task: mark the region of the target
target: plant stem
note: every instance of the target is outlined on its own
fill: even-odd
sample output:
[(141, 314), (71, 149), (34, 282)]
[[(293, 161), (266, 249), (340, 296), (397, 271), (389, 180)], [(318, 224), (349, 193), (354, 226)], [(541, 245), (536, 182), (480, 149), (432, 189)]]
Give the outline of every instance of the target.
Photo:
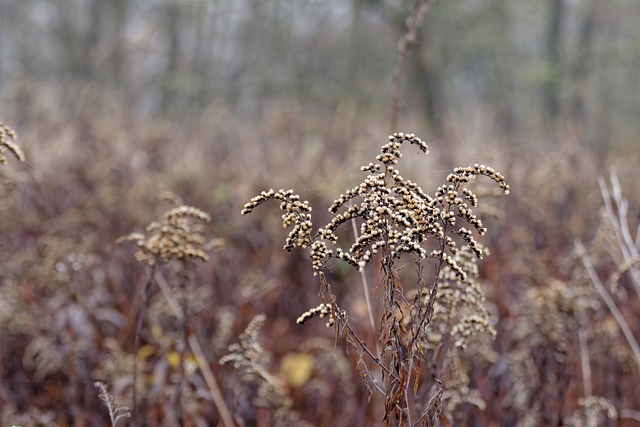
[(147, 271), (147, 279), (142, 290), (140, 308), (138, 312), (138, 316), (134, 341), (134, 355), (133, 378), (132, 415), (132, 425), (135, 425), (137, 404), (137, 362), (140, 345), (140, 337), (146, 309), (148, 302), (148, 294), (152, 281), (154, 270), (151, 266)]
[[(188, 335), (188, 342), (209, 389), (210, 394), (223, 422), (224, 427), (236, 427), (230, 411), (227, 406), (214, 374), (211, 369), (198, 340), (194, 334)], [(183, 309), (171, 293), (170, 287), (161, 272), (157, 272), (155, 275), (156, 282), (168, 303), (174, 314), (178, 318), (184, 317)]]
[[(610, 177), (612, 189), (610, 193), (607, 185), (602, 177), (598, 180), (607, 216), (614, 230), (615, 237), (625, 261), (629, 266), (629, 271), (636, 293), (640, 298), (640, 272), (633, 265), (640, 255), (637, 246), (637, 241), (631, 235), (627, 218), (628, 212), (628, 201), (623, 197), (621, 187), (617, 175), (612, 172)], [(636, 237), (640, 234), (640, 226), (636, 233)], [(612, 201), (616, 204), (614, 209)]]
[(406, 30), (398, 43), (398, 47), (399, 55), (396, 64), (395, 70), (392, 77), (393, 89), (393, 101), (391, 115), (391, 127), (390, 132), (393, 133), (397, 131), (397, 124), (399, 112), (402, 104), (402, 82), (404, 69), (409, 55), (411, 46), (416, 43), (419, 29), (423, 22), (426, 14), (431, 5), (431, 1), (427, 0), (419, 0), (413, 11), (406, 19)]
[(582, 369), (583, 381), (584, 393), (586, 399), (592, 396), (591, 371), (588, 349), (587, 336), (587, 332), (585, 328), (580, 328), (578, 332), (579, 344), (580, 351), (581, 357), (581, 365)]
[(616, 304), (599, 278), (594, 268), (590, 258), (581, 242), (577, 239), (575, 242), (575, 246), (579, 256), (580, 256), (590, 278), (596, 289), (604, 301), (614, 317), (623, 333), (634, 354), (638, 367), (640, 367), (640, 348), (628, 324)]
[(185, 352), (187, 344), (187, 321), (188, 323), (186, 290), (188, 282), (185, 260), (181, 261), (178, 287), (180, 294), (181, 316), (178, 316), (180, 335), (179, 360), (178, 373), (179, 371), (179, 379), (173, 399), (174, 405), (177, 410), (177, 419), (182, 425), (183, 421), (181, 403), (182, 389), (186, 381), (186, 376), (184, 363), (185, 361)]
[[(360, 269), (360, 274), (363, 286), (364, 294), (367, 307), (368, 316), (371, 329), (372, 336), (375, 344), (377, 354), (380, 354), (380, 349), (376, 329), (373, 311), (373, 307), (370, 298), (368, 280), (364, 269)], [(357, 226), (357, 222), (354, 216), (351, 219), (354, 237), (354, 241), (357, 241), (359, 237)]]

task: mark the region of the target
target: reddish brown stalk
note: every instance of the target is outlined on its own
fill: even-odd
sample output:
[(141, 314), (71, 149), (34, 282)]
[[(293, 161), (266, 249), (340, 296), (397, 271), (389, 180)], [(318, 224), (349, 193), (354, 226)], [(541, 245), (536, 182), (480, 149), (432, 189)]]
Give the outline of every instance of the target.
[[(412, 339), (410, 347), (411, 349), (415, 345), (416, 341), (420, 334), (420, 331), (425, 327), (430, 324), (433, 314), (435, 301), (437, 294), (439, 282), (439, 279), (443, 264), (443, 257), (446, 246), (445, 244), (445, 240), (443, 240), (440, 246), (441, 256), (436, 266), (435, 273), (434, 282), (429, 291), (429, 300), (424, 315), (418, 314), (421, 316), (419, 325)], [(447, 236), (447, 224), (444, 225), (443, 235)]]
[[(388, 375), (396, 380), (399, 380), (392, 372), (388, 370), (379, 357), (375, 356), (368, 348), (365, 342), (360, 338), (349, 324), (346, 318), (342, 316), (339, 308), (336, 303), (332, 301), (331, 303), (333, 307), (333, 312), (340, 321), (349, 335), (355, 340), (360, 348)], [(319, 276), (323, 290), (333, 299), (333, 295), (323, 273), (320, 273)], [(375, 384), (377, 390), (384, 394), (384, 392)]]

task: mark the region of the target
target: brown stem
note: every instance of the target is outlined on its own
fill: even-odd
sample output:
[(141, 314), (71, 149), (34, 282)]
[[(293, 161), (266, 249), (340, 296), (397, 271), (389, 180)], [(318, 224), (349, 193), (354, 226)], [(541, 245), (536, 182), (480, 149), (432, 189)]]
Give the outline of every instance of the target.
[[(398, 381), (399, 380), (382, 362), (379, 357), (375, 356), (367, 347), (365, 343), (360, 338), (349, 324), (347, 319), (343, 317), (335, 301), (331, 301), (333, 311), (337, 317), (344, 326), (348, 334), (353, 338), (354, 338), (360, 348), (390, 377)], [(323, 289), (333, 298), (330, 288), (322, 271), (319, 275)], [(384, 394), (384, 393), (375, 382), (374, 384), (377, 390)]]
[(640, 368), (640, 346), (636, 340), (632, 331), (615, 302), (599, 278), (596, 272), (590, 257), (582, 244), (579, 240), (576, 240), (574, 244), (578, 254), (581, 259), (589, 277), (600, 295), (614, 317), (625, 337), (635, 357), (636, 363)]
[(187, 323), (188, 321), (186, 289), (188, 282), (186, 267), (186, 262), (182, 260), (180, 270), (180, 276), (178, 286), (180, 293), (181, 314), (178, 318), (180, 333), (179, 364), (178, 368), (179, 378), (175, 393), (173, 400), (174, 406), (177, 410), (177, 415), (178, 421), (182, 424), (184, 420), (182, 418), (181, 401), (182, 389), (186, 381), (186, 377), (184, 364), (185, 360), (185, 352), (187, 344)]
[[(365, 299), (367, 307), (368, 316), (371, 329), (372, 337), (375, 344), (377, 354), (380, 354), (380, 349), (377, 336), (374, 317), (372, 304), (370, 298), (369, 290), (369, 286), (366, 274), (364, 269), (360, 269), (360, 273), (362, 281)], [(354, 241), (358, 242), (359, 235), (357, 227), (357, 222), (354, 216), (353, 218), (352, 216), (351, 221), (354, 237)]]
[(144, 319), (144, 315), (148, 302), (148, 296), (150, 287), (152, 283), (155, 268), (152, 266), (147, 271), (147, 279), (142, 290), (141, 301), (139, 309), (134, 341), (134, 356), (133, 377), (132, 414), (132, 420), (131, 424), (134, 425), (137, 417), (137, 369), (137, 362), (140, 345), (140, 337)]
[(443, 237), (440, 248), (441, 253), (436, 268), (434, 282), (430, 289), (429, 296), (425, 313), (420, 319), (419, 325), (412, 338), (410, 348), (413, 348), (422, 328), (430, 324), (433, 313), (435, 301), (439, 285), (439, 280), (440, 274), (444, 261), (444, 253), (446, 246), (447, 225), (445, 224), (443, 231)]
[(411, 48), (417, 41), (417, 33), (423, 22), (426, 14), (432, 4), (433, 0), (419, 0), (416, 4), (412, 12), (406, 19), (406, 28), (405, 32), (398, 42), (398, 49), (399, 53), (392, 79), (393, 87), (393, 101), (391, 113), (391, 133), (396, 132), (399, 112), (402, 104), (402, 82), (404, 70)]
[[(205, 356), (201, 346), (196, 336), (192, 333), (188, 338), (189, 345), (194, 355), (209, 389), (213, 401), (220, 414), (222, 420), (222, 424), (226, 427), (236, 427), (232, 415), (223, 397), (222, 392)], [(167, 281), (159, 271), (155, 276), (155, 280), (173, 312), (177, 318), (184, 317), (181, 306), (172, 295)]]

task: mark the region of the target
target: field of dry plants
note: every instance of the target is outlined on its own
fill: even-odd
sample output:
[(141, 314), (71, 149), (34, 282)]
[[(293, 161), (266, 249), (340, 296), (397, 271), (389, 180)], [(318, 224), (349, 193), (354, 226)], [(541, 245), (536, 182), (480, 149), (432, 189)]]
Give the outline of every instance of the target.
[[(598, 2), (550, 2), (539, 21), (529, 21), (529, 11), (498, 0), (481, 9), (468, 2), (445, 2), (422, 34), (420, 28), (433, 2), (304, 2), (297, 6), (266, 0), (237, 7), (235, 2), (95, 2), (86, 8), (10, 1), (0, 7), (0, 36), (0, 56), (12, 57), (0, 69), (0, 426), (238, 426), (399, 426), (579, 426), (640, 426), (640, 177), (635, 108), (640, 106), (618, 77), (637, 79), (632, 59), (603, 70), (592, 63), (610, 64), (622, 36), (611, 30), (610, 18), (636, 8), (623, 1), (606, 8)], [(498, 20), (501, 29), (520, 28), (547, 50), (543, 61), (533, 44), (481, 26), (479, 16)], [(447, 37), (457, 20), (478, 26), (469, 46)], [(510, 51), (532, 62), (511, 68), (502, 52)], [(11, 13), (34, 26), (29, 35), (6, 18)], [(370, 25), (386, 40), (381, 44), (363, 35)], [(562, 41), (562, 25), (578, 34)], [(608, 37), (602, 44), (593, 43), (595, 30)], [(627, 21), (620, 28), (631, 32), (637, 21)], [(563, 20), (566, 5), (576, 20)], [(303, 56), (289, 55), (288, 42)], [(573, 55), (560, 54), (570, 41)], [(534, 28), (547, 19), (545, 32)], [(273, 52), (285, 55), (268, 63)]]
[[(388, 140), (384, 128), (345, 104), (332, 114), (307, 114), (291, 102), (274, 105), (272, 114), (257, 123), (239, 123), (222, 107), (207, 110), (189, 126), (167, 121), (132, 122), (126, 108), (94, 88), (78, 88), (74, 117), (55, 108), (56, 90), (24, 83), (2, 101), (4, 124), (17, 131), (17, 139), (3, 127), (1, 183), (0, 424), (28, 426), (115, 425), (283, 425), (362, 426), (383, 424), (563, 426), (640, 425), (640, 352), (637, 347), (640, 313), (637, 228), (637, 148), (595, 153), (568, 136), (555, 143), (534, 140), (517, 144), (471, 140), (459, 126), (454, 139), (426, 141), (430, 154), (424, 156), (419, 138), (407, 135)], [(243, 216), (240, 211), (253, 196), (271, 188), (293, 188), (299, 199), (288, 193), (268, 192), (243, 209), (255, 211)], [(386, 143), (378, 164), (398, 169), (376, 184), (375, 158)], [(501, 177), (480, 167), (459, 171), (454, 165), (490, 164), (505, 175), (510, 195)], [(288, 253), (282, 247), (289, 230), (283, 230), (278, 206), (281, 202), (292, 231)], [(355, 248), (350, 216), (365, 225)], [(449, 180), (466, 202), (449, 200), (451, 188), (435, 191)], [(324, 253), (334, 236), (346, 252)], [(485, 236), (457, 229), (475, 226), (488, 229)], [(445, 204), (456, 205), (454, 220), (446, 215)], [(458, 240), (459, 251), (450, 249), (449, 234)], [(468, 182), (459, 177), (486, 174)], [(421, 219), (406, 213), (416, 207)], [(397, 149), (405, 154), (396, 166)], [(305, 223), (313, 212), (313, 229)], [(452, 256), (437, 255), (439, 247)], [(276, 203), (257, 204), (273, 197)]]

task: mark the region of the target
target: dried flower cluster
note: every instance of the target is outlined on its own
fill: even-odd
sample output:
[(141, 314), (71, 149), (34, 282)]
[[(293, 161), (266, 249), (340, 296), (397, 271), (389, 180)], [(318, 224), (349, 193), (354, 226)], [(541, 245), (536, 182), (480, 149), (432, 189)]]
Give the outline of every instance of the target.
[(300, 202), (300, 196), (293, 194), (293, 190), (283, 190), (275, 191), (271, 189), (268, 191), (264, 191), (258, 196), (252, 198), (250, 202), (245, 205), (242, 211), (243, 215), (252, 212), (253, 209), (266, 201), (273, 199), (281, 201), (280, 208), (284, 212), (282, 216), (283, 220), (283, 229), (294, 225), (285, 243), (284, 249), (290, 251), (296, 247), (306, 248), (311, 242), (311, 233), (312, 229), (311, 214), (311, 208), (308, 201)]
[[(232, 363), (234, 367), (240, 371), (243, 385), (246, 389), (244, 393), (253, 396), (252, 403), (256, 408), (263, 408), (273, 411), (273, 425), (284, 426), (309, 426), (306, 422), (300, 418), (299, 414), (291, 409), (293, 402), (286, 392), (284, 385), (280, 379), (270, 374), (261, 364), (263, 350), (258, 341), (258, 332), (266, 320), (266, 315), (260, 314), (255, 316), (240, 336), (240, 343), (229, 346), (229, 353), (220, 360), (221, 365)], [(253, 418), (255, 414), (236, 414), (240, 418)]]
[[(296, 321), (297, 324), (303, 324), (310, 319), (314, 317), (325, 318), (323, 317), (330, 316), (326, 326), (329, 327), (333, 326), (338, 315), (335, 310), (333, 305), (329, 304), (322, 303), (316, 307), (310, 309), (301, 315)], [(347, 315), (346, 311), (342, 310), (339, 315), (342, 319), (346, 319)]]
[[(478, 272), (477, 259), (472, 248), (465, 245), (460, 250), (453, 258), (453, 267), (447, 263), (441, 270), (441, 279), (434, 306), (433, 323), (431, 332), (438, 331), (438, 335), (442, 337), (450, 336), (453, 340), (455, 347), (466, 350), (470, 340), (474, 337), (481, 334), (491, 338), (495, 337), (496, 333), (489, 320), (489, 313), (484, 305), (485, 295), (478, 281)], [(465, 274), (461, 275), (455, 270), (456, 266)], [(431, 337), (431, 345), (436, 344)]]
[(580, 408), (569, 420), (568, 425), (572, 427), (596, 427), (607, 423), (607, 420), (614, 420), (618, 419), (618, 412), (612, 402), (603, 397), (597, 396), (590, 396), (590, 397), (579, 399), (578, 404)]
[[(413, 380), (417, 391), (419, 379), (420, 365), (428, 350), (447, 355), (450, 346), (460, 351), (466, 350), (470, 340), (480, 334), (493, 337), (495, 332), (489, 322), (489, 315), (484, 306), (484, 294), (477, 281), (477, 260), (485, 255), (485, 249), (475, 238), (485, 234), (486, 229), (474, 210), (478, 205), (478, 196), (466, 186), (476, 176), (485, 176), (494, 181), (505, 194), (509, 194), (509, 186), (500, 173), (484, 165), (455, 169), (447, 178), (447, 183), (430, 195), (414, 182), (402, 176), (396, 166), (402, 155), (400, 149), (403, 143), (416, 146), (421, 153), (428, 153), (428, 145), (413, 134), (396, 133), (390, 136), (374, 162), (360, 168), (368, 174), (363, 182), (340, 195), (329, 208), (332, 218), (328, 224), (312, 233), (311, 207), (291, 190), (265, 191), (244, 206), (242, 213), (246, 214), (265, 201), (272, 199), (280, 200), (284, 227), (293, 227), (284, 246), (288, 252), (295, 247), (309, 247), (314, 274), (320, 276), (323, 296), (330, 298), (331, 304), (322, 304), (302, 314), (296, 322), (303, 323), (313, 317), (331, 316), (330, 325), (339, 323), (347, 333), (347, 340), (359, 350), (361, 359), (359, 365), (376, 390), (385, 395), (385, 423), (397, 418), (400, 425), (411, 425), (411, 405), (407, 403)], [(346, 315), (337, 315), (334, 295), (324, 276), (325, 266), (330, 259), (340, 259), (361, 271), (377, 254), (381, 255), (383, 276), (380, 283), (383, 290), (381, 326), (378, 338), (383, 347), (381, 355), (372, 354), (350, 325)], [(413, 254), (417, 261), (417, 285), (412, 289), (399, 285), (399, 268), (395, 263), (405, 254)], [(443, 388), (439, 386), (419, 419), (429, 424), (440, 416)], [(347, 250), (340, 247), (337, 229), (347, 222), (360, 225), (355, 240)], [(386, 380), (384, 387), (376, 383), (362, 359), (364, 353), (382, 370)], [(435, 262), (435, 275), (428, 283), (423, 274), (426, 260)], [(442, 384), (436, 377), (445, 373), (437, 369), (431, 373), (436, 383)], [(446, 366), (442, 360), (433, 359), (431, 366)], [(468, 400), (476, 401), (474, 391), (468, 389)], [(436, 351), (437, 346), (447, 347)]]
[[(196, 294), (187, 288), (192, 281), (190, 270), (193, 265), (186, 261), (195, 260), (207, 261), (208, 257), (201, 222), (210, 222), (210, 215), (203, 211), (194, 207), (184, 205), (178, 197), (172, 194), (165, 194), (164, 198), (177, 206), (165, 212), (161, 221), (152, 223), (146, 228), (147, 234), (135, 232), (120, 238), (117, 242), (134, 241), (138, 248), (136, 255), (137, 261), (148, 266), (146, 280), (142, 288), (140, 305), (137, 318), (134, 341), (134, 352), (132, 413), (137, 417), (138, 367), (138, 357), (145, 312), (148, 305), (151, 285), (155, 280), (168, 304), (164, 304), (164, 299), (159, 300), (161, 307), (172, 307), (171, 314), (168, 310), (156, 309), (152, 310), (156, 328), (161, 328), (162, 322), (156, 323), (165, 316), (171, 316), (172, 324), (176, 325), (178, 345), (177, 360), (178, 381), (173, 398), (177, 401), (192, 395), (184, 386), (188, 372), (195, 369), (193, 364), (188, 365), (187, 344), (187, 332), (191, 308), (188, 297)], [(176, 413), (176, 419), (180, 419), (183, 407), (179, 406)], [(166, 334), (169, 338), (175, 334)], [(163, 272), (168, 273), (167, 279)], [(177, 293), (174, 297), (171, 292)], [(171, 330), (167, 328), (163, 332)]]
[(34, 338), (25, 349), (22, 360), (23, 366), (27, 369), (34, 372), (34, 378), (38, 381), (42, 381), (49, 375), (59, 372), (64, 362), (62, 357), (56, 345), (54, 338), (46, 335), (42, 335)]
[(98, 389), (98, 393), (99, 397), (103, 402), (108, 409), (112, 427), (116, 427), (119, 420), (125, 418), (131, 418), (131, 413), (127, 407), (121, 406), (117, 403), (113, 395), (109, 391), (105, 383), (98, 381), (93, 385)]
[[(577, 277), (568, 282), (552, 279), (540, 286), (529, 286), (523, 296), (523, 300), (519, 302), (519, 315), (525, 320), (518, 323), (514, 331), (516, 346), (509, 356), (509, 370), (513, 383), (506, 404), (522, 413), (524, 426), (526, 421), (535, 425), (549, 425), (557, 422), (567, 389), (570, 385), (567, 371), (571, 356), (570, 351), (580, 329), (586, 327), (590, 312), (599, 307), (593, 292), (584, 285), (584, 278)], [(530, 402), (539, 402), (544, 396), (554, 396), (553, 400), (546, 402), (545, 410), (532, 406)], [(587, 425), (581, 423), (571, 425)]]
[(260, 314), (255, 316), (240, 336), (240, 344), (232, 344), (229, 348), (229, 354), (220, 360), (221, 364), (233, 363), (236, 369), (255, 366), (259, 361), (263, 351), (258, 342), (258, 333), (260, 329), (266, 321), (266, 315)]
[(6, 153), (11, 152), (19, 161), (24, 161), (25, 157), (23, 152), (21, 148), (15, 142), (17, 138), (15, 131), (0, 121), (0, 164), (6, 164), (8, 160)]
[(154, 266), (158, 261), (166, 263), (172, 260), (197, 259), (205, 261), (209, 258), (204, 248), (205, 240), (197, 225), (193, 224), (193, 220), (209, 222), (211, 217), (205, 212), (197, 208), (183, 205), (170, 210), (165, 213), (162, 222), (153, 222), (146, 228), (147, 234), (135, 232), (118, 240), (121, 241), (133, 241), (139, 247), (135, 257), (142, 263)]
[(590, 309), (596, 308), (598, 304), (593, 295), (588, 289), (575, 283), (566, 283), (555, 279), (544, 287), (537, 288), (531, 287), (526, 294), (527, 300), (522, 303), (522, 314), (527, 317), (527, 322), (522, 322), (517, 330), (524, 342), (528, 343), (529, 348), (552, 348), (562, 353), (568, 350), (570, 342), (576, 331), (584, 322)]
[[(481, 165), (465, 168), (457, 168), (447, 178), (450, 184), (438, 188), (434, 196), (429, 196), (413, 181), (403, 178), (395, 167), (402, 156), (400, 148), (403, 143), (415, 144), (424, 154), (428, 153), (428, 146), (413, 134), (397, 133), (389, 137), (389, 142), (381, 148), (381, 153), (376, 158), (377, 163), (370, 163), (360, 169), (370, 173), (362, 183), (338, 197), (328, 210), (336, 216), (312, 237), (311, 207), (291, 190), (270, 190), (262, 193), (245, 205), (242, 214), (248, 214), (257, 206), (270, 199), (280, 200), (283, 213), (283, 227), (293, 227), (286, 241), (285, 248), (288, 252), (297, 246), (304, 248), (311, 245), (311, 256), (315, 273), (320, 272), (330, 258), (342, 259), (360, 270), (384, 247), (388, 247), (392, 257), (398, 258), (404, 253), (416, 253), (422, 258), (430, 257), (443, 259), (463, 277), (463, 271), (457, 267), (454, 260), (443, 252), (428, 252), (422, 245), (428, 238), (445, 239), (448, 248), (454, 255), (457, 251), (455, 241), (446, 234), (456, 225), (456, 218), (464, 219), (482, 236), (486, 231), (481, 221), (473, 211), (478, 202), (477, 196), (463, 185), (476, 176), (484, 175), (495, 181), (506, 195), (510, 192), (502, 174), (489, 167)], [(353, 218), (361, 218), (360, 236), (347, 251), (339, 247), (334, 251), (328, 246), (337, 242), (336, 229)], [(475, 239), (472, 231), (461, 226), (453, 231), (480, 257), (484, 256), (482, 247)], [(343, 214), (337, 212), (349, 202), (349, 206)], [(357, 196), (362, 200), (357, 204), (350, 204)]]

